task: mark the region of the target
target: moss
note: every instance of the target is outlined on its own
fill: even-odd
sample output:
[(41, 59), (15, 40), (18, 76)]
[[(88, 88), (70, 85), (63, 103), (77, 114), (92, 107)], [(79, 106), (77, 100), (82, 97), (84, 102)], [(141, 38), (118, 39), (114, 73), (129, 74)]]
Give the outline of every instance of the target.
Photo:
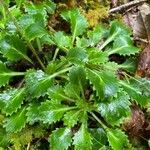
[(102, 20), (107, 18), (108, 16), (108, 9), (105, 7), (100, 7), (93, 9), (89, 9), (87, 13), (85, 13), (85, 15), (89, 23), (89, 26), (92, 27), (93, 27), (100, 23)]

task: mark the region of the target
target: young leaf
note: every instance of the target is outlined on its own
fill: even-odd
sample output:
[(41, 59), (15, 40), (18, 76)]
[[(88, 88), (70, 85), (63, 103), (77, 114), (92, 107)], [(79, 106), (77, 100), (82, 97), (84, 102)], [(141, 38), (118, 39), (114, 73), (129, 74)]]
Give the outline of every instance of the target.
[(30, 93), (33, 98), (36, 97), (44, 96), (46, 93), (48, 89), (49, 88), (51, 87), (53, 82), (51, 78), (49, 78), (49, 76), (42, 71), (41, 70), (35, 71), (31, 70), (27, 72), (26, 77), (26, 83), (27, 91)]
[(71, 135), (72, 137), (71, 130), (68, 128), (59, 128), (54, 131), (52, 133), (49, 139), (50, 145), (50, 149), (56, 150), (60, 150), (61, 147), (61, 150), (67, 150), (70, 145), (72, 141)]
[(79, 86), (80, 88), (80, 86), (84, 87), (86, 83), (86, 74), (84, 68), (79, 66), (74, 66), (76, 67), (72, 67), (72, 68), (69, 72), (69, 77), (71, 84), (75, 84)]
[(58, 85), (55, 86), (52, 86), (52, 87), (48, 89), (48, 94), (50, 99), (60, 101), (60, 102), (68, 97), (66, 96), (64, 90), (62, 89), (64, 88)]
[(89, 39), (87, 39), (83, 37), (82, 38), (76, 37), (76, 47), (81, 48), (86, 48), (90, 46), (90, 44), (89, 41), (90, 43)]
[(112, 101), (100, 103), (98, 109), (101, 113), (101, 114), (107, 122), (111, 124), (112, 126), (121, 124), (123, 120), (126, 117), (130, 114), (130, 104), (131, 106), (129, 99), (129, 97), (125, 92), (121, 91), (112, 99), (110, 100)]
[(63, 120), (65, 125), (69, 127), (70, 128), (74, 126), (74, 125), (78, 123), (77, 122), (79, 119), (81, 113), (83, 113), (79, 110), (71, 110), (73, 111), (69, 111), (65, 113)]
[(76, 100), (76, 99), (78, 100), (82, 99), (80, 97), (80, 93), (81, 91), (76, 84), (74, 84), (68, 83), (65, 87), (64, 91), (67, 96)]
[(131, 34), (130, 30), (126, 26), (121, 23), (117, 21), (113, 21), (111, 24), (110, 31), (109, 35), (107, 39), (99, 48), (100, 50), (104, 48), (106, 46), (111, 42), (115, 40), (116, 38), (117, 37), (123, 35), (125, 35), (130, 36)]
[(4, 113), (5, 111), (6, 115), (10, 115), (18, 110), (18, 108), (20, 108), (23, 101), (25, 97), (25, 88), (21, 88), (23, 89), (14, 89), (6, 92), (2, 94), (0, 94), (0, 101), (3, 101), (5, 103), (5, 107), (2, 108), (4, 109), (2, 109)]
[(107, 129), (107, 135), (109, 143), (113, 150), (119, 150), (128, 149), (128, 147), (127, 147), (129, 143), (128, 139), (124, 132), (123, 132), (119, 129)]
[(60, 32), (55, 32), (53, 38), (54, 42), (58, 47), (64, 49), (72, 47), (71, 46), (71, 38), (68, 36), (63, 33), (65, 32), (62, 32), (58, 31)]
[(88, 58), (87, 54), (85, 50), (86, 49), (80, 48), (76, 48), (78, 47), (74, 48), (73, 48), (69, 50), (68, 55), (67, 57), (69, 61), (75, 64), (82, 65), (86, 62), (87, 62)]
[(87, 21), (83, 15), (81, 15), (78, 9), (73, 9), (71, 10), (62, 12), (61, 15), (63, 19), (67, 21), (71, 24), (72, 40), (72, 45), (75, 39), (75, 37), (76, 37), (83, 34), (83, 33), (87, 27)]
[(48, 123), (50, 124), (54, 122), (58, 121), (63, 117), (64, 113), (68, 111), (77, 108), (75, 107), (69, 107), (65, 105), (63, 105), (56, 101), (45, 101), (47, 102), (43, 102), (39, 108), (40, 117), (38, 118), (42, 121), (44, 122), (42, 123)]
[(96, 48), (89, 48), (87, 49), (88, 55), (89, 63), (94, 64), (102, 64), (108, 61), (108, 53), (106, 52), (100, 51)]
[(106, 73), (105, 71), (100, 72), (100, 71), (95, 70), (87, 69), (87, 76), (90, 81), (93, 85), (96, 90), (97, 93), (100, 98), (103, 99), (107, 97), (112, 96), (116, 94), (118, 90), (118, 83), (116, 78), (113, 73), (109, 72)]
[(11, 116), (12, 117), (6, 118), (5, 123), (3, 127), (5, 127), (7, 132), (11, 132), (15, 133), (21, 131), (21, 129), (25, 127), (26, 121), (26, 109), (24, 108), (20, 110), (16, 113)]
[(76, 132), (73, 138), (74, 140), (73, 145), (75, 146), (75, 150), (92, 150), (92, 139), (91, 135), (88, 131), (86, 126), (83, 122), (78, 132)]
[(89, 40), (91, 46), (94, 46), (100, 42), (98, 41), (102, 41), (101, 40), (105, 35), (107, 32), (107, 31), (104, 27), (97, 25), (99, 26), (96, 26), (93, 30), (93, 31), (88, 32), (88, 36)]
[(134, 46), (133, 43), (133, 42), (129, 36), (127, 36), (123, 35), (125, 36), (120, 36), (115, 39), (113, 44), (113, 48), (109, 51), (108, 50), (109, 55), (117, 53), (117, 54), (121, 55), (125, 55), (129, 56), (139, 52), (140, 49)]
[(33, 62), (31, 60), (26, 54), (27, 49), (25, 44), (22, 39), (21, 40), (18, 36), (14, 35), (6, 35), (0, 42), (0, 53), (2, 53), (4, 57), (5, 57), (9, 60), (13, 61), (17, 61), (23, 59), (23, 58), (25, 59), (31, 63)]

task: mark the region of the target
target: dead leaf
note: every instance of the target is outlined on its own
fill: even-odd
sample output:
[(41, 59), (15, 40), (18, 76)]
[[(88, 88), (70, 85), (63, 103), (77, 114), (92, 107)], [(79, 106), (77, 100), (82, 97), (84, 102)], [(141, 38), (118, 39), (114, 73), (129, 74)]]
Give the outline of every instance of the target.
[(139, 6), (139, 11), (133, 26), (133, 32), (134, 36), (142, 39), (147, 39), (150, 44), (150, 5), (146, 3), (145, 3), (141, 6)]
[(123, 126), (124, 130), (127, 131), (129, 135), (134, 136), (139, 136), (143, 134), (143, 131), (146, 129), (143, 129), (143, 128), (145, 121), (144, 113), (142, 111), (137, 105), (133, 105), (131, 108), (132, 112), (131, 118), (124, 123)]
[(141, 53), (139, 58), (138, 67), (136, 73), (136, 75), (143, 77), (150, 77), (150, 45), (148, 45)]

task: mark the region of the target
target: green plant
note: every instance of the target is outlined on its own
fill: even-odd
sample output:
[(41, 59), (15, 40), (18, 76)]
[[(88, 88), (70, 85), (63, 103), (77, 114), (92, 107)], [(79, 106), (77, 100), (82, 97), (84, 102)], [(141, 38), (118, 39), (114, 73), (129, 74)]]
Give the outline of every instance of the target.
[(48, 24), (48, 16), (54, 13), (56, 6), (52, 1), (46, 1), (35, 4), (31, 2), (25, 2), (17, 1), (16, 5), (9, 7), (8, 3), (1, 1), (2, 4), (1, 9), (2, 19), (0, 23), (1, 30), (0, 41), (0, 51), (1, 55), (0, 70), (0, 84), (1, 88), (0, 99), (0, 109), (1, 113), (0, 120), (0, 144), (2, 148), (17, 149), (25, 149), (26, 146), (33, 149), (37, 149), (35, 141), (38, 139), (47, 139), (50, 145), (50, 149), (55, 150), (65, 150), (69, 148), (77, 150), (98, 150), (111, 149), (115, 150), (132, 149), (132, 146), (125, 132), (121, 129), (121, 125), (127, 117), (129, 117), (131, 112), (130, 107), (133, 101), (144, 107), (149, 101), (150, 97), (148, 89), (150, 85), (147, 79), (135, 78), (131, 76), (134, 72), (134, 62), (128, 59), (123, 63), (118, 63), (109, 59), (112, 54), (118, 54), (121, 56), (128, 56), (128, 58), (139, 52), (139, 48), (135, 47), (131, 38), (131, 33), (129, 29), (117, 21), (113, 21), (108, 28), (100, 26), (95, 27), (93, 30), (88, 29), (88, 24), (84, 16), (80, 14), (78, 9), (69, 10), (61, 12), (61, 17), (70, 24), (70, 30), (67, 34), (65, 31), (54, 31)]

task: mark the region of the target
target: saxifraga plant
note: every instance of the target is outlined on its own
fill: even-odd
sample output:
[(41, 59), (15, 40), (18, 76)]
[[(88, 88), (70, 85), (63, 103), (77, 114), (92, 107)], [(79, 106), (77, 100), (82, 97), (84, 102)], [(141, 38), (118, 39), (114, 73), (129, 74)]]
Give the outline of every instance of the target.
[[(55, 12), (56, 6), (53, 2), (48, 0), (35, 4), (31, 2), (17, 0), (15, 5), (9, 7), (9, 1), (0, 0), (1, 4), (0, 8), (1, 14), (0, 29), (1, 27), (0, 42), (0, 92), (0, 146), (5, 149), (27, 149), (25, 148), (37, 149), (38, 141), (45, 138), (49, 144), (49, 149), (56, 150), (65, 150), (69, 149), (82, 150), (119, 150), (134, 149), (127, 136), (121, 127), (126, 118), (130, 116), (131, 112), (130, 107), (132, 103), (136, 103), (142, 107), (146, 106), (150, 99), (149, 89), (150, 87), (150, 80), (138, 77), (133, 77), (135, 66), (133, 55), (139, 52), (139, 48), (134, 46), (131, 36), (131, 31), (118, 21), (111, 22), (109, 27), (97, 26), (92, 30), (88, 28), (88, 24), (86, 18), (80, 13), (78, 9), (73, 9), (61, 12), (61, 16), (66, 22), (70, 24), (70, 31), (54, 31), (48, 24), (48, 18)], [(115, 54), (122, 56), (127, 59), (123, 63), (119, 63), (109, 58)], [(20, 65), (18, 64), (25, 64), (24, 68)]]

